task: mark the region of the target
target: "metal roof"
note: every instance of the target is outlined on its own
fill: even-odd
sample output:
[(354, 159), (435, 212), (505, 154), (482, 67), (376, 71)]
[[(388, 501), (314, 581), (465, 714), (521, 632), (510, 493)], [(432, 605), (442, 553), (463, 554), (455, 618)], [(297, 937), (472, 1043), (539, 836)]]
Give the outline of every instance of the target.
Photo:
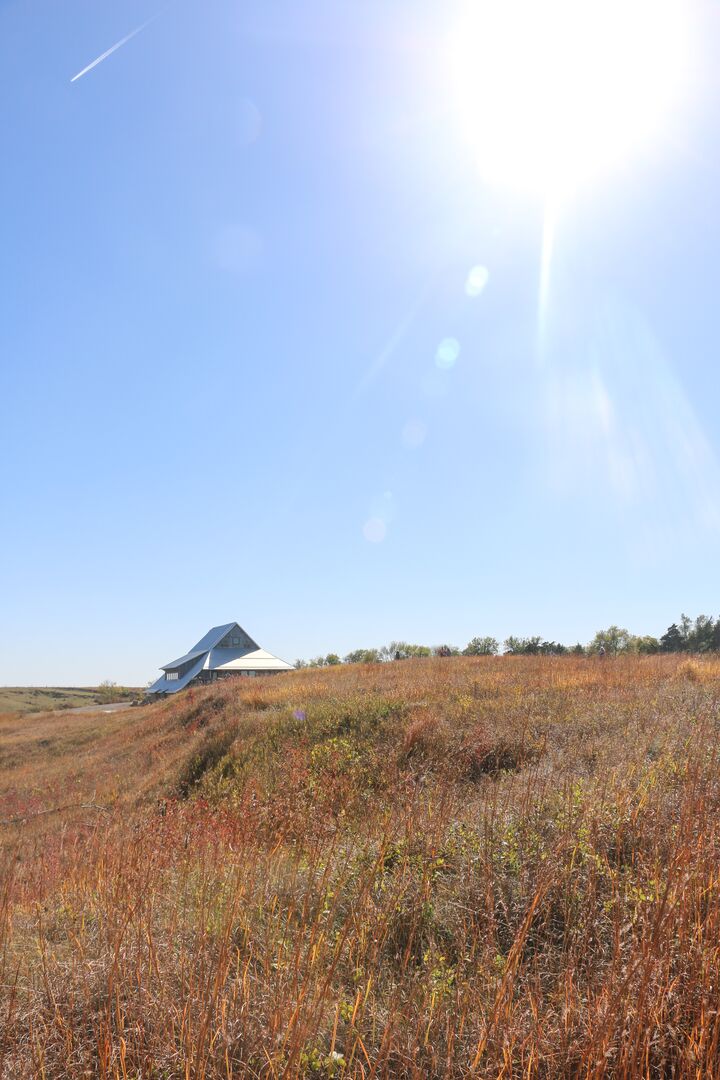
[(162, 670), (174, 670), (191, 660), (206, 655), (206, 651), (193, 651), (165, 665), (163, 665)]
[(257, 645), (236, 621), (211, 628), (191, 649), (187, 654), (162, 666), (162, 670), (174, 670), (195, 657), (205, 653), (214, 647), (231, 631), (235, 628), (244, 635), (257, 647)]
[[(201, 670), (218, 671), (280, 671), (291, 670), (291, 665), (257, 646), (256, 642), (235, 622), (214, 627), (185, 655), (163, 666), (162, 670), (166, 672), (176, 670), (186, 664), (191, 665), (181, 678), (168, 680), (165, 674), (148, 688), (148, 693), (174, 693), (184, 688)], [(219, 643), (235, 628), (256, 648), (219, 648)]]
[(202, 669), (203, 661), (205, 655), (203, 652), (194, 665), (180, 678), (176, 680), (169, 680), (163, 675), (147, 689), (146, 693), (174, 693), (184, 688)]
[(214, 627), (203, 636), (193, 647), (191, 651), (206, 651), (215, 645), (230, 631), (236, 626), (240, 629), (237, 623), (232, 622), (230, 623)]
[(230, 649), (214, 649), (210, 653), (204, 665), (205, 669), (229, 671), (240, 670), (291, 670), (293, 666), (262, 649), (251, 651), (241, 651)]

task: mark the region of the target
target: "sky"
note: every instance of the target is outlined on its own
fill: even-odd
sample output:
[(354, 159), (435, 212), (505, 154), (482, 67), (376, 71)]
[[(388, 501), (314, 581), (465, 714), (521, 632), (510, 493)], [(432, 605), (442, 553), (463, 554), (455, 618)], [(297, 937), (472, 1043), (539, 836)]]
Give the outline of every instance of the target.
[[(619, 159), (555, 197), (479, 168), (472, 116), (503, 116), (491, 86), (460, 109), (450, 41), (465, 16), (467, 0), (262, 1), (0, 0), (0, 452), (0, 685), (144, 684), (214, 625), (236, 620), (264, 647), (288, 660), (400, 640), (464, 646), (473, 635), (538, 635), (573, 644), (611, 623), (658, 635), (683, 612), (717, 614), (720, 525), (720, 308), (720, 86), (711, 61), (720, 48), (720, 5), (686, 0), (692, 59), (676, 101), (644, 131), (637, 127)], [(92, 62), (140, 27), (140, 31), (94, 66)]]

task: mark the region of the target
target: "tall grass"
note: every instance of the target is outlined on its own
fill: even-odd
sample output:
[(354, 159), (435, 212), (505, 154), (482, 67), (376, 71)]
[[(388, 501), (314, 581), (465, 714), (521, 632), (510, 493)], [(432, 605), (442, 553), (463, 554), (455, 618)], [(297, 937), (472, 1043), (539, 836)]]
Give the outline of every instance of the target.
[[(578, 659), (444, 659), (300, 672), (281, 678), (224, 684), (118, 718), (61, 718), (52, 754), (39, 745), (52, 729), (20, 730), (11, 718), (0, 724), (2, 848), (0, 913), (0, 1077), (188, 1077), (712, 1077), (720, 1075), (718, 960), (720, 956), (720, 766), (718, 759), (720, 671), (715, 663), (662, 657), (601, 662)], [(78, 796), (67, 811), (42, 816), (69, 787)]]

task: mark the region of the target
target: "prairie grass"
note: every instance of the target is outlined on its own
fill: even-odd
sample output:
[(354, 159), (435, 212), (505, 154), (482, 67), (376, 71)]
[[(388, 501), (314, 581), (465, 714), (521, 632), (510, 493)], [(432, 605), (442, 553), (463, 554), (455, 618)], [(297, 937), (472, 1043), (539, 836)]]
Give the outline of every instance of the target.
[(144, 1078), (313, 1077), (714, 1077), (720, 1075), (720, 762), (720, 670), (713, 660), (652, 657), (602, 661), (571, 658), (452, 658), (300, 671), (284, 677), (228, 682), (125, 714), (0, 719), (0, 1076)]
[(79, 688), (57, 687), (0, 687), (0, 714), (7, 712), (38, 713), (44, 711), (99, 705), (105, 702), (126, 700), (142, 692), (112, 685), (101, 687), (83, 687)]

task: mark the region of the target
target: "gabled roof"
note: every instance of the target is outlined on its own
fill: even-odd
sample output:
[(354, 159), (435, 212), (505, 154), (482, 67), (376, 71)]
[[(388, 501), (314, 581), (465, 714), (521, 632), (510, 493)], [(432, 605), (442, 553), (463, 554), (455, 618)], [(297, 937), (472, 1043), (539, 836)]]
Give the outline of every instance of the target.
[(218, 648), (210, 652), (204, 666), (208, 670), (236, 671), (247, 670), (265, 670), (269, 671), (292, 670), (291, 665), (262, 649), (248, 650), (222, 649)]
[[(277, 672), (291, 669), (291, 665), (260, 648), (238, 624), (234, 622), (214, 627), (185, 655), (163, 666), (162, 670), (166, 673), (175, 671), (187, 665), (187, 670), (177, 679), (168, 679), (165, 673), (148, 688), (147, 693), (173, 693), (185, 688), (202, 670), (234, 672), (251, 671)], [(228, 635), (246, 640), (246, 647), (220, 645)]]
[(147, 689), (147, 693), (174, 693), (184, 688), (202, 669), (205, 653), (201, 653), (197, 660), (181, 678), (174, 680), (169, 680), (163, 675)]
[(192, 659), (207, 655), (205, 651), (193, 651), (167, 664), (162, 666), (162, 670), (174, 670), (179, 668)]
[(214, 648), (229, 633), (236, 628), (254, 644), (257, 645), (236, 622), (214, 627), (203, 636), (192, 648), (187, 654), (167, 664), (161, 666), (163, 670), (173, 670), (181, 666), (188, 661)]
[(220, 642), (223, 638), (228, 633), (236, 627), (241, 630), (240, 626), (235, 622), (230, 623), (214, 627), (203, 636), (193, 647), (192, 651), (206, 651)]

